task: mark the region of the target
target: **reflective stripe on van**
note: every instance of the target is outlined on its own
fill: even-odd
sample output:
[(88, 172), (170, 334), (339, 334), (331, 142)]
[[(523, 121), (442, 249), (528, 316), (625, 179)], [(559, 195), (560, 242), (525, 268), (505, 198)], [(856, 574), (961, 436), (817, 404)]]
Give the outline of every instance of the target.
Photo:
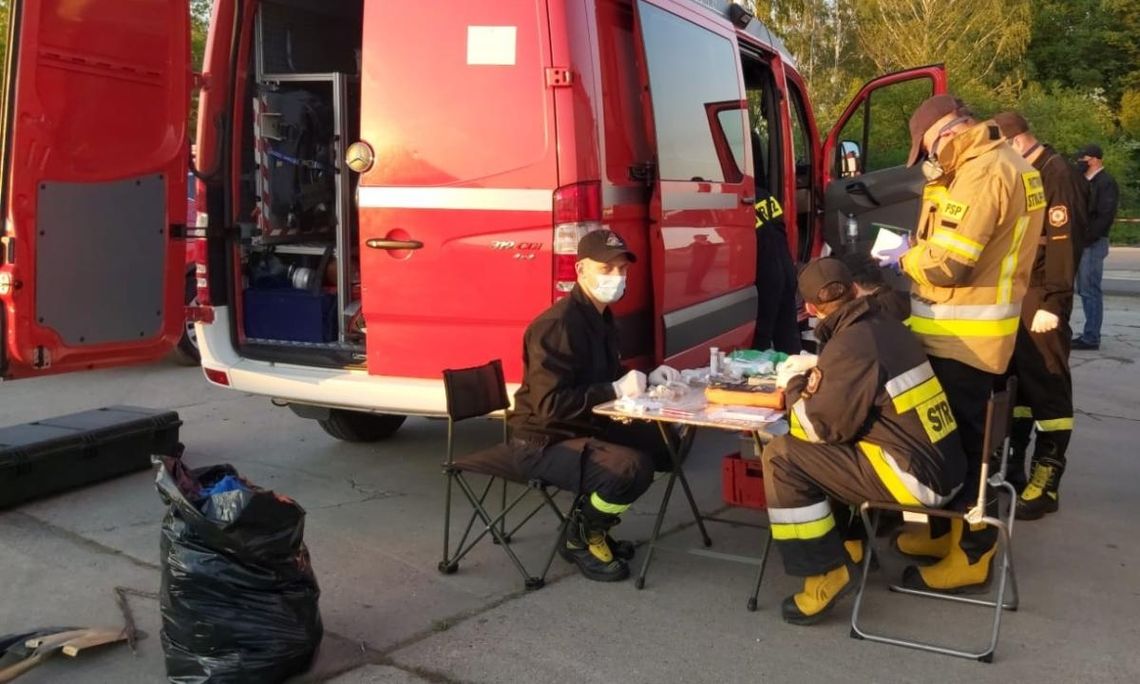
[(551, 212), (553, 203), (553, 189), (503, 188), (394, 187), (376, 187), (360, 186), (357, 195), (357, 204), (361, 208), (443, 209), (466, 210), (534, 211)]

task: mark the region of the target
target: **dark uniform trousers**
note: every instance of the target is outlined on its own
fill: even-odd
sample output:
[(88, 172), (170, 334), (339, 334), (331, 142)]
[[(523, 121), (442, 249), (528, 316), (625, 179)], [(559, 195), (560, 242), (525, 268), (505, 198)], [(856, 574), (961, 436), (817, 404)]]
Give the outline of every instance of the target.
[(894, 501), (893, 496), (860, 446), (848, 444), (823, 444), (807, 442), (785, 434), (767, 445), (762, 456), (766, 477), (764, 482), (773, 539), (780, 543), (786, 572), (790, 575), (806, 577), (824, 574), (844, 564), (842, 541), (861, 537), (863, 529), (854, 519), (852, 511), (844, 506), (854, 506), (866, 501)]
[(758, 291), (757, 321), (753, 346), (758, 349), (773, 348), (778, 351), (790, 354), (798, 353), (802, 349), (796, 305), (796, 270), (789, 250), (782, 209), (778, 201), (768, 193), (766, 189), (760, 187), (758, 198), (756, 205), (756, 284)]
[(655, 424), (640, 421), (627, 424), (610, 422), (599, 437), (582, 437), (555, 442), (545, 446), (536, 443), (522, 451), (519, 466), (529, 479), (537, 479), (567, 491), (585, 494), (596, 494), (607, 503), (620, 506), (629, 505), (646, 492), (652, 483), (655, 471), (671, 470), (671, 459), (659, 430)]
[[(946, 394), (958, 426), (959, 435), (967, 465), (965, 484), (956, 501), (951, 503), (952, 508), (963, 509), (975, 502), (980, 479), (987, 406), (998, 376), (952, 359), (930, 356), (929, 361)], [(993, 547), (997, 537), (996, 529), (979, 525), (964, 529), (960, 545), (972, 563)], [(932, 537), (940, 537), (949, 531), (949, 520), (933, 517), (929, 520)], [(997, 498), (988, 487), (986, 513), (994, 516), (997, 512)]]
[(1015, 450), (1026, 451), (1035, 425), (1037, 429), (1033, 463), (1042, 462), (1065, 469), (1067, 449), (1071, 438), (1073, 423), (1072, 379), (1068, 360), (1072, 333), (1066, 317), (1061, 317), (1060, 325), (1054, 330), (1044, 333), (1033, 333), (1022, 324), (1020, 328), (1010, 371), (1018, 377), (1018, 394), (1011, 434), (1011, 444)]

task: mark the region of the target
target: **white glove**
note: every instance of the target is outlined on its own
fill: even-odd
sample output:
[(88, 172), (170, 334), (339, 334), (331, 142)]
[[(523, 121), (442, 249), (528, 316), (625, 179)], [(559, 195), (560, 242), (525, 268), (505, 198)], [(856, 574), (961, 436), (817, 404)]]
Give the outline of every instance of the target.
[(617, 381), (613, 383), (615, 393), (618, 398), (635, 398), (645, 393), (647, 385), (647, 379), (645, 374), (640, 371), (634, 370), (629, 372)]
[(670, 383), (681, 381), (681, 373), (677, 370), (666, 365), (661, 365), (648, 375), (648, 383), (651, 385), (667, 385)]
[(784, 362), (779, 367), (777, 371), (777, 389), (785, 389), (788, 383), (792, 378), (806, 373), (818, 365), (818, 356), (811, 354), (800, 354), (791, 356)]
[(878, 260), (880, 266), (886, 267), (898, 265), (902, 257), (911, 248), (905, 239), (901, 244), (896, 247), (879, 250), (872, 249), (871, 256)]
[(1031, 326), (1031, 331), (1035, 333), (1045, 333), (1055, 330), (1059, 325), (1059, 317), (1052, 313), (1042, 309), (1038, 309), (1035, 313)]

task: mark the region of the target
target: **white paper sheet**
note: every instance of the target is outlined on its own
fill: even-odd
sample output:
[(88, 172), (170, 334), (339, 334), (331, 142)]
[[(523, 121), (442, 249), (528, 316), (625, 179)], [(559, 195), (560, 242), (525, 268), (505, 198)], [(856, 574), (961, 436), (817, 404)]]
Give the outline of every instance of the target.
[(896, 250), (903, 245), (906, 239), (904, 236), (889, 229), (880, 228), (875, 241), (871, 249), (871, 255), (877, 257), (882, 254)]

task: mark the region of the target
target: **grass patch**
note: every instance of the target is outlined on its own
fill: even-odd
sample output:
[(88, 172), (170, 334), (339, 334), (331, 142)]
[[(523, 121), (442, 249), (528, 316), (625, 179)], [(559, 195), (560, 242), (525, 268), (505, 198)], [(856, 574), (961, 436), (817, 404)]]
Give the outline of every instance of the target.
[(1136, 246), (1140, 245), (1140, 222), (1118, 222), (1114, 226), (1110, 234), (1110, 242), (1113, 245), (1126, 246)]

